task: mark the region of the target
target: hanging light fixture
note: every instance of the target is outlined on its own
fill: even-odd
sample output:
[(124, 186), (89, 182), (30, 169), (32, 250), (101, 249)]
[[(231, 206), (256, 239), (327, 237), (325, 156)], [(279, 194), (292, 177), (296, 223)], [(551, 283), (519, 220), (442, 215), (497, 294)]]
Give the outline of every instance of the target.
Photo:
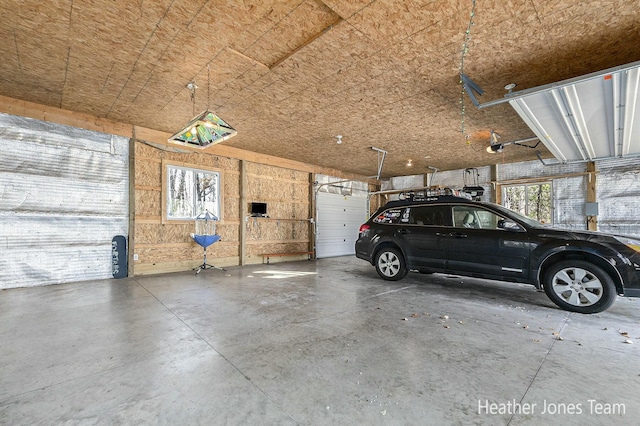
[[(207, 65), (208, 78), (207, 109), (190, 120), (184, 127), (169, 138), (168, 142), (202, 149), (206, 148), (210, 145), (225, 141), (236, 135), (237, 131), (230, 125), (214, 113), (209, 108), (210, 70)], [(197, 87), (195, 82), (190, 82), (186, 87), (190, 92), (190, 96), (195, 111), (195, 94)]]

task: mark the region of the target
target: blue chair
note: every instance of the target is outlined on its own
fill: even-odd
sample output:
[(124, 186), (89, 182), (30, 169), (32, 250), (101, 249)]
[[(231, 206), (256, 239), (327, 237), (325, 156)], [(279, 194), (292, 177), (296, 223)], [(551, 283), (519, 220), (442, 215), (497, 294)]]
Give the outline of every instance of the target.
[(215, 231), (216, 226), (215, 223), (219, 219), (208, 211), (197, 216), (195, 220), (195, 233), (191, 235), (192, 239), (199, 245), (203, 247), (203, 263), (196, 268), (194, 268), (198, 275), (202, 269), (210, 269), (214, 268), (223, 271), (226, 270), (207, 263), (206, 257), (207, 253), (207, 247), (208, 247), (220, 240), (221, 236), (216, 234)]

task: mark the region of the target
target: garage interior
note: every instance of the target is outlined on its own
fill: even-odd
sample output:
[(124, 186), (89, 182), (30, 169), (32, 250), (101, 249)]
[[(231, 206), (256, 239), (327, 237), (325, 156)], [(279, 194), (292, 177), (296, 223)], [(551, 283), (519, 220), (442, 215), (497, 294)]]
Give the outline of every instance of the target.
[[(395, 284), (378, 279), (374, 268), (352, 255), (358, 228), (372, 212), (403, 190), (426, 187), (482, 187), (481, 200), (508, 205), (514, 192), (548, 188), (549, 209), (542, 218), (556, 226), (640, 236), (638, 72), (639, 2), (624, 0), (574, 2), (567, 0), (480, 1), (316, 0), (229, 2), (202, 0), (88, 2), (83, 0), (46, 2), (8, 0), (1, 3), (0, 142), (0, 424), (541, 424), (637, 424), (640, 366), (638, 300), (621, 297), (607, 312), (587, 316), (561, 311), (533, 287), (440, 274), (412, 275)], [(526, 114), (526, 96), (546, 87), (564, 100), (564, 132), (575, 144), (572, 158)], [(193, 272), (203, 261), (203, 249), (192, 237), (202, 205), (214, 211), (220, 240), (206, 248), (206, 261), (220, 268)], [(193, 118), (208, 110), (224, 121), (227, 134), (178, 142), (169, 139), (190, 133)], [(215, 191), (199, 205), (175, 203), (191, 178), (212, 180)], [(581, 91), (568, 84), (585, 80), (605, 89)], [(123, 236), (127, 247), (114, 245), (114, 236)]]

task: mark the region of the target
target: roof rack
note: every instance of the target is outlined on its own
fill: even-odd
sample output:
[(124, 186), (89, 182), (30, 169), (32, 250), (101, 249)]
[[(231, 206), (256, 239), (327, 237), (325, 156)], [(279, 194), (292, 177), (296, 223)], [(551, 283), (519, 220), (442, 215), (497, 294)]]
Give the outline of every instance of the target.
[(413, 190), (409, 190), (399, 193), (399, 199), (390, 201), (380, 208), (398, 208), (403, 207), (417, 203), (444, 202), (456, 202), (473, 201), (472, 196), (459, 190), (455, 190), (448, 188), (430, 187), (432, 188)]
[(399, 193), (399, 200), (403, 200), (416, 202), (425, 201), (436, 201), (443, 196), (452, 196), (472, 200), (472, 196), (469, 194), (459, 190), (455, 190), (450, 188), (431, 187), (423, 190), (412, 190)]

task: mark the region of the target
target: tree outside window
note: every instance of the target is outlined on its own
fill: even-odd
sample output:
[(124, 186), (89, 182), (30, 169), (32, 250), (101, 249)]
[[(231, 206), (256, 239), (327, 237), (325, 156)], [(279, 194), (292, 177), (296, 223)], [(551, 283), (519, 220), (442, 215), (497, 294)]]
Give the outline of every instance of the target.
[(216, 216), (220, 218), (220, 200), (219, 191), (220, 173), (218, 172), (168, 165), (167, 168), (167, 218), (185, 220), (195, 219), (199, 215), (207, 210)]
[(503, 186), (503, 205), (508, 208), (545, 224), (551, 224), (553, 219), (552, 210), (552, 185), (550, 181), (545, 183), (537, 183), (522, 185)]

